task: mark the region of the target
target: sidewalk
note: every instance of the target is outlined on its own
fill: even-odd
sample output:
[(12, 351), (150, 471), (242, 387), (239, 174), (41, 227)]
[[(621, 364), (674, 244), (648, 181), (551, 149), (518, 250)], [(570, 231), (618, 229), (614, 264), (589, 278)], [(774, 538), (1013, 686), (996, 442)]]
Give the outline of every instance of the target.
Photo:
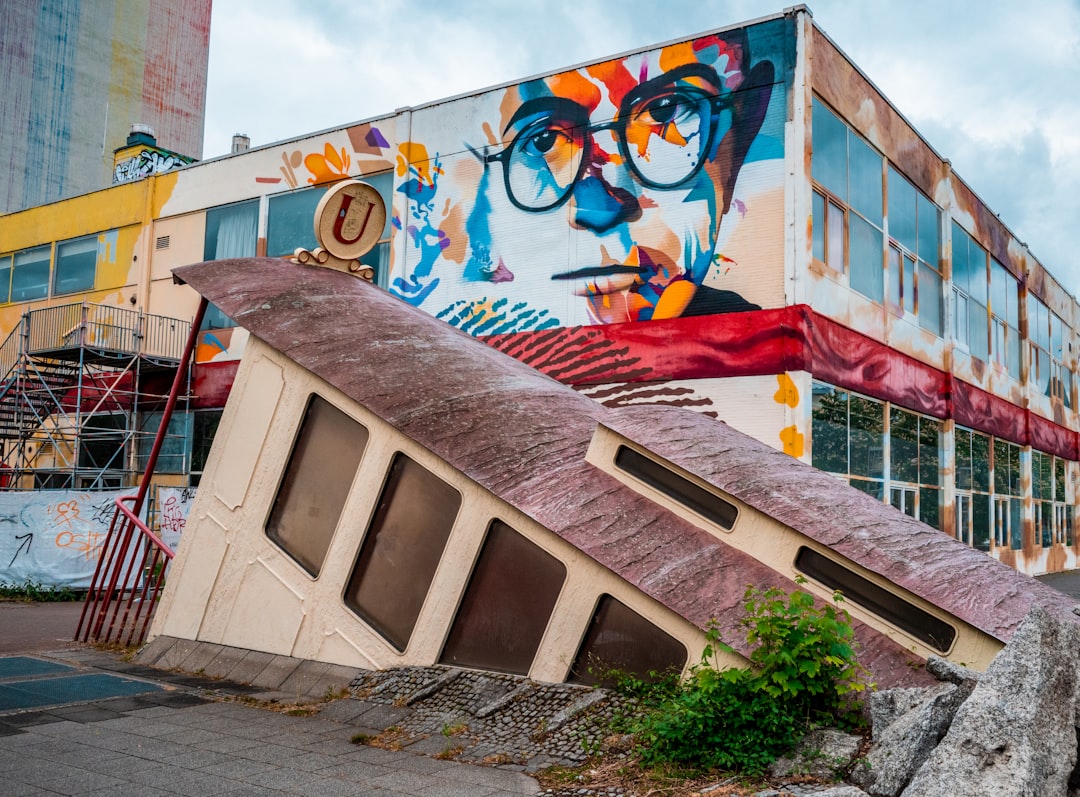
[[(4, 652), (25, 654), (46, 674), (26, 678), (18, 684), (0, 679), (10, 693), (34, 686), (34, 677), (63, 680), (65, 670), (74, 678), (92, 674), (129, 683), (128, 695), (94, 700), (74, 699), (63, 704), (18, 710), (0, 710), (0, 792), (9, 797), (54, 794), (105, 797), (294, 795), (306, 797), (362, 795), (369, 797), (496, 797), (537, 794), (537, 782), (522, 773), (354, 744), (349, 740), (359, 733), (374, 734), (383, 729), (364, 726), (364, 702), (344, 699), (318, 705), (318, 714), (300, 716), (248, 705), (256, 688), (130, 664), (113, 654), (71, 643), (42, 652), (54, 641), (55, 629), (33, 605), (2, 604)], [(32, 629), (36, 624), (41, 633), (18, 650), (10, 650), (14, 625)]]

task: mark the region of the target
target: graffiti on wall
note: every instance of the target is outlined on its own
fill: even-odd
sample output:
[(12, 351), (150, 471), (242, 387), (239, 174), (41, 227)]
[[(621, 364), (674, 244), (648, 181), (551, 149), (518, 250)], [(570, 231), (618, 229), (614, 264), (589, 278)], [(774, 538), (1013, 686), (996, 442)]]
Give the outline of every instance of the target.
[(71, 491), (0, 492), (0, 581), (10, 584), (22, 584), (30, 580), (49, 586), (88, 587), (106, 538), (117, 496), (133, 494), (133, 489), (97, 492)]
[(184, 165), (194, 162), (193, 158), (161, 150), (148, 149), (142, 151), (136, 156), (117, 163), (114, 169), (113, 184), (130, 182), (170, 171)]
[(195, 488), (187, 487), (160, 487), (157, 492), (157, 523), (159, 535), (166, 544), (175, 551), (179, 546), (182, 534), (186, 526), (191, 505), (195, 495)]
[(390, 289), (399, 297), (477, 335), (572, 326), (651, 320), (759, 309), (741, 292), (740, 271), (761, 266), (730, 257), (723, 248), (733, 229), (755, 212), (754, 195), (783, 185), (782, 167), (771, 170), (769, 181), (736, 188), (749, 163), (782, 163), (784, 87), (777, 77), (782, 58), (779, 30), (766, 25), (724, 32), (496, 90), (464, 103), (448, 103), (415, 113), (412, 140), (398, 146), (397, 192), (404, 195), (405, 218), (394, 217), (394, 227), (404, 233), (405, 263), (395, 267)]

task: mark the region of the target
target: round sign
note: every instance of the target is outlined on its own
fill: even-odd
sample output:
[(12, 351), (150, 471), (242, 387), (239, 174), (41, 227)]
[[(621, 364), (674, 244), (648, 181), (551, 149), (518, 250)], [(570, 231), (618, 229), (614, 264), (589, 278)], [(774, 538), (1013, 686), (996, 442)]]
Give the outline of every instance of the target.
[(320, 201), (315, 213), (314, 226), (315, 235), (320, 246), (336, 257), (345, 260), (357, 259), (371, 250), (380, 238), (386, 223), (386, 207), (378, 191), (368, 184), (357, 180), (346, 180), (333, 185)]

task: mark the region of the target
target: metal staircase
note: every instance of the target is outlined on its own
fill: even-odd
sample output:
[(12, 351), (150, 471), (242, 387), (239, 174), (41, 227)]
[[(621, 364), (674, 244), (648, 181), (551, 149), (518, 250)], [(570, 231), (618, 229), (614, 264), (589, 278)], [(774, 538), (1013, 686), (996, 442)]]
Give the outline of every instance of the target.
[(152, 410), (164, 400), (164, 393), (179, 364), (191, 323), (187, 321), (111, 306), (86, 302), (27, 311), (0, 347), (0, 488), (127, 486), (133, 483), (136, 470), (132, 443), (141, 435), (137, 423), (140, 410)]

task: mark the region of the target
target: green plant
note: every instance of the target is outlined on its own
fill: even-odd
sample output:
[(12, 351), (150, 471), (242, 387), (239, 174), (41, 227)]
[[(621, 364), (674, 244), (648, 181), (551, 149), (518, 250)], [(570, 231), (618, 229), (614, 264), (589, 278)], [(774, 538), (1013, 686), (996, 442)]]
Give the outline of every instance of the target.
[(23, 583), (0, 581), (0, 600), (11, 600), (29, 602), (71, 602), (81, 600), (83, 595), (66, 586), (45, 586), (41, 582), (28, 577)]
[(850, 721), (856, 710), (855, 698), (865, 687), (854, 653), (854, 636), (847, 613), (835, 606), (842, 598), (836, 593), (833, 605), (816, 606), (812, 595), (798, 590), (788, 595), (775, 587), (762, 592), (750, 586), (745, 593), (743, 626), (751, 649), (750, 667), (719, 669), (717, 652), (734, 650), (721, 641), (715, 622), (710, 624), (703, 658), (684, 681), (647, 686), (631, 682), (643, 710), (630, 720), (643, 763), (649, 766), (671, 765), (759, 774), (779, 755), (792, 748), (809, 725), (817, 721)]

